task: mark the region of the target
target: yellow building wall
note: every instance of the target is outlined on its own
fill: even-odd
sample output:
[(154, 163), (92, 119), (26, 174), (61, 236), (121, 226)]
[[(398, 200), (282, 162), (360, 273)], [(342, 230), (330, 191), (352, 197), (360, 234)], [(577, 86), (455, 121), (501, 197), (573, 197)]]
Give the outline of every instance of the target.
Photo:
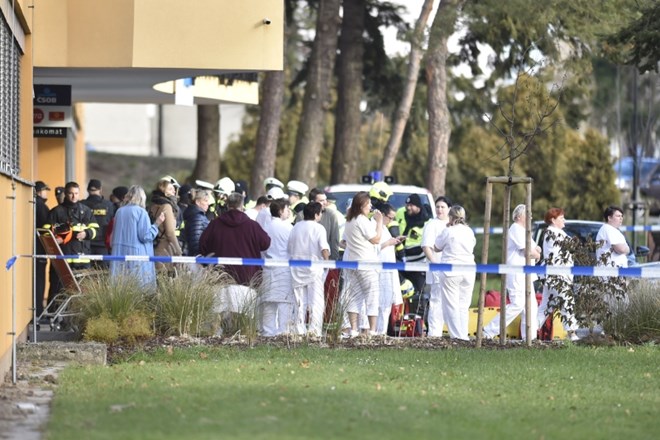
[(35, 143), (37, 152), (35, 164), (35, 180), (40, 180), (45, 182), (51, 189), (47, 203), (50, 208), (57, 205), (54, 192), (56, 186), (64, 186), (66, 177), (65, 174), (65, 156), (64, 143), (62, 139), (52, 138), (36, 138)]
[(25, 330), (32, 317), (32, 297), (33, 267), (31, 258), (17, 258), (11, 270), (5, 270), (5, 265), (13, 256), (33, 254), (33, 208), (33, 190), (31, 186), (16, 182), (4, 175), (0, 175), (0, 222), (6, 232), (6, 240), (0, 241), (0, 260), (3, 266), (0, 272), (0, 335), (0, 359), (11, 349), (12, 316), (14, 307), (16, 311), (16, 329), (17, 337)]
[[(21, 59), (20, 74), (20, 123), (19, 141), (20, 155), (19, 162), (20, 170), (17, 176), (0, 175), (0, 224), (5, 232), (5, 239), (0, 240), (0, 261), (2, 265), (0, 272), (0, 378), (11, 366), (12, 333), (15, 329), (16, 340), (25, 339), (25, 330), (32, 317), (32, 296), (33, 270), (32, 259), (18, 257), (11, 270), (5, 270), (5, 265), (12, 256), (19, 255), (31, 255), (34, 241), (33, 228), (34, 217), (33, 188), (31, 184), (33, 176), (34, 148), (32, 134), (32, 66), (31, 62), (32, 38), (28, 33), (24, 41), (24, 53)], [(30, 17), (23, 12), (29, 10), (23, 2), (16, 2), (15, 6), (19, 24), (27, 34)]]
[[(179, 68), (245, 70), (283, 70), (284, 12), (282, 0), (88, 0), (35, 0), (34, 14), (35, 18), (35, 65), (41, 67), (106, 67)], [(209, 50), (209, 41), (214, 42), (214, 50)], [(264, 24), (264, 19), (270, 20), (270, 25)]]

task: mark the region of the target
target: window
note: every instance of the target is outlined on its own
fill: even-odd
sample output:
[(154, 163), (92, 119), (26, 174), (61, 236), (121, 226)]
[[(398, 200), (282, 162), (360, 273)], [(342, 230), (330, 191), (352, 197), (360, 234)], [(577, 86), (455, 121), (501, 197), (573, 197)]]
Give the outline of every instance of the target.
[(0, 173), (12, 175), (16, 175), (20, 173), (19, 162), (19, 121), (20, 109), (19, 105), (20, 75), (19, 77), (21, 51), (3, 14), (0, 14)]

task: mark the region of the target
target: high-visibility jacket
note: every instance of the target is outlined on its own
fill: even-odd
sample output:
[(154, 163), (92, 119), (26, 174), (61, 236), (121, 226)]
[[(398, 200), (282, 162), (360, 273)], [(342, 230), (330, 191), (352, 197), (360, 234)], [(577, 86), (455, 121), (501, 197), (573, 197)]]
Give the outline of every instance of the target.
[[(55, 225), (66, 224), (70, 225), (73, 232), (73, 237), (68, 243), (60, 245), (64, 255), (81, 255), (81, 257), (66, 260), (70, 263), (78, 264), (85, 263), (90, 263), (89, 259), (82, 257), (82, 255), (91, 254), (91, 246), (90, 241), (96, 237), (99, 226), (90, 208), (82, 203), (78, 203), (70, 204), (68, 200), (50, 210), (48, 218), (48, 224), (43, 227), (50, 229)], [(85, 236), (83, 240), (77, 240), (76, 235), (80, 232), (85, 232)]]
[(397, 211), (397, 220), (401, 233), (407, 237), (403, 243), (404, 249), (403, 261), (408, 262), (416, 262), (424, 260), (425, 255), (421, 247), (423, 228), (426, 223), (429, 219), (426, 211), (422, 209), (419, 214), (409, 216), (406, 211), (404, 206)]

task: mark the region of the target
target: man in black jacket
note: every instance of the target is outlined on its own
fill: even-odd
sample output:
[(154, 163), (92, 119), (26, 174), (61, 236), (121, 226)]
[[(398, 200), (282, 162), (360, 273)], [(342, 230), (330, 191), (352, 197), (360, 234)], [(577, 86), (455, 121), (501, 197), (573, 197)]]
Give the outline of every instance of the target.
[[(80, 202), (90, 208), (99, 226), (96, 235), (91, 241), (91, 253), (95, 255), (109, 255), (105, 243), (107, 228), (115, 213), (115, 207), (113, 203), (102, 196), (102, 185), (100, 180), (94, 179), (90, 179), (87, 189), (88, 193), (88, 198)], [(96, 267), (102, 268), (109, 267), (108, 262), (98, 261), (95, 262)]]
[[(42, 181), (37, 181), (35, 184), (35, 228), (43, 228), (48, 222), (49, 209), (46, 203), (50, 189), (47, 184)], [(44, 309), (43, 300), (44, 302), (45, 283), (47, 260), (41, 258), (35, 260), (35, 301), (36, 317), (40, 316)], [(40, 240), (36, 239), (36, 254), (43, 255), (46, 253)]]
[(68, 182), (65, 186), (65, 201), (51, 210), (48, 219), (48, 227), (56, 230), (55, 235), (64, 255), (78, 255), (75, 257), (67, 260), (72, 270), (90, 268), (90, 260), (83, 255), (91, 253), (91, 241), (96, 237), (99, 226), (91, 209), (79, 201), (80, 188), (76, 182)]

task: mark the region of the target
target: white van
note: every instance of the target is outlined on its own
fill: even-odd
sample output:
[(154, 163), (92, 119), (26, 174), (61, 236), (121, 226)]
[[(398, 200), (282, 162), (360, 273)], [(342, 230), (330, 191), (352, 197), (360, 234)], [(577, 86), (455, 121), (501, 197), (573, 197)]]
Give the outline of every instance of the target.
[[(433, 196), (430, 191), (422, 187), (411, 185), (389, 184), (389, 188), (393, 191), (387, 202), (397, 209), (405, 205), (405, 201), (408, 196), (414, 193), (419, 195), (425, 207), (430, 214), (430, 218), (435, 218), (435, 204)], [(361, 191), (369, 192), (373, 184), (337, 184), (325, 188), (325, 192), (333, 195), (336, 199), (336, 205), (339, 211), (344, 215), (350, 205), (355, 194)]]

